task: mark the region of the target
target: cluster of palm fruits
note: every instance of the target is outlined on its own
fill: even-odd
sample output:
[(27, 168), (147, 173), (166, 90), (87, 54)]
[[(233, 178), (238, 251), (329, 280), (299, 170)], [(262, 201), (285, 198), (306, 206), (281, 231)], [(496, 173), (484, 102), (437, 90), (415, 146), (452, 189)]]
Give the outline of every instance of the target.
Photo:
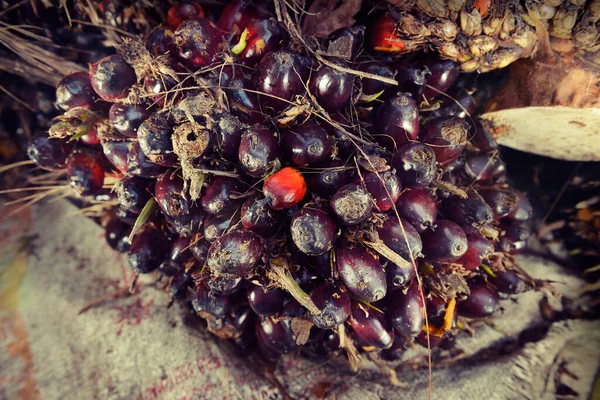
[(458, 65), (421, 54), (413, 58), (389, 56), (362, 44), (365, 29), (357, 25), (336, 31), (320, 45), (347, 44), (337, 57), (319, 55), (301, 45), (276, 18), (271, 4), (232, 0), (218, 15), (193, 2), (177, 4), (170, 9), (166, 22), (142, 40), (126, 40), (117, 53), (90, 64), (89, 72), (77, 72), (64, 77), (56, 88), (57, 104), (63, 111), (46, 134), (35, 137), (28, 146), (29, 157), (43, 169), (64, 170), (76, 196), (113, 199), (119, 203), (104, 220), (107, 242), (120, 252), (126, 252), (132, 269), (141, 274), (156, 272), (170, 277), (169, 296), (187, 299), (212, 333), (245, 349), (255, 346), (270, 360), (291, 352), (317, 358), (337, 354), (343, 347), (350, 355), (365, 352), (396, 360), (413, 341), (434, 346), (452, 342), (458, 318), (485, 318), (497, 312), (499, 297), (523, 291), (525, 284), (510, 255), (524, 248), (533, 214), (527, 199), (506, 184), (506, 170), (493, 140), (474, 117), (473, 76), (460, 76)]

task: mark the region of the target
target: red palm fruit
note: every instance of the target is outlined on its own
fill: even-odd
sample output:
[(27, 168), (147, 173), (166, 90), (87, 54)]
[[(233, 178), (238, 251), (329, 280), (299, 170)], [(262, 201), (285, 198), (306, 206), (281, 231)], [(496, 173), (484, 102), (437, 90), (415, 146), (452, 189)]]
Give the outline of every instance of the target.
[(188, 20), (195, 20), (204, 18), (204, 11), (201, 5), (193, 1), (188, 2), (176, 3), (169, 9), (167, 17), (167, 23), (172, 29), (176, 29), (184, 22)]
[(307, 188), (305, 180), (300, 171), (291, 167), (286, 167), (266, 179), (263, 188), (263, 193), (266, 197), (271, 199), (271, 207), (277, 210), (290, 208), (297, 204), (303, 199), (307, 192)]

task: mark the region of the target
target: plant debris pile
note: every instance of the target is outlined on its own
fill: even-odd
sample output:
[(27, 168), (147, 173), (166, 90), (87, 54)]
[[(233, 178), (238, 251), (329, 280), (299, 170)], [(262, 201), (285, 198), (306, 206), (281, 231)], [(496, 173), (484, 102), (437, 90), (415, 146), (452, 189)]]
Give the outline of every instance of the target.
[(314, 2), (306, 14), (291, 4), (234, 0), (214, 10), (194, 2), (174, 4), (166, 14), (166, 22), (142, 37), (126, 37), (115, 43), (116, 52), (89, 64), (89, 71), (72, 72), (61, 79), (56, 88), (56, 103), (62, 111), (46, 133), (34, 136), (28, 146), (28, 156), (43, 170), (64, 171), (74, 195), (100, 204), (108, 244), (127, 255), (131, 266), (138, 274), (156, 273), (169, 277), (169, 297), (188, 300), (209, 331), (243, 349), (256, 348), (270, 361), (290, 352), (321, 359), (344, 351), (355, 369), (364, 354), (373, 359), (396, 360), (414, 341), (426, 347), (451, 346), (454, 335), (472, 319), (493, 317), (500, 298), (519, 293), (534, 283), (514, 262), (512, 254), (523, 250), (531, 228), (532, 210), (527, 198), (506, 184), (506, 169), (494, 142), (475, 117), (477, 99), (488, 95), (474, 76), (461, 74), (459, 64), (423, 53), (400, 55), (381, 47), (391, 40), (381, 21), (392, 16), (387, 10), (368, 10), (352, 0), (336, 8), (327, 2)]

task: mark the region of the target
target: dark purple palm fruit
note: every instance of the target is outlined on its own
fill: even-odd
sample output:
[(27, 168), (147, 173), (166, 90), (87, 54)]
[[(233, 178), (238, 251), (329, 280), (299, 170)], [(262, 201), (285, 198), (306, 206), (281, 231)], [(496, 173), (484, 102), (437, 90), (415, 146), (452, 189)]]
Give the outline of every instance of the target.
[(509, 221), (511, 220), (501, 223), (500, 227), (502, 231), (502, 235), (499, 243), (495, 244), (500, 250), (511, 254), (519, 253), (522, 249), (526, 247), (527, 241), (531, 233), (529, 226), (526, 222), (516, 221)]
[(213, 294), (207, 284), (206, 280), (201, 281), (196, 283), (196, 285), (192, 299), (192, 305), (196, 313), (203, 318), (210, 321), (221, 319), (228, 313), (231, 308), (231, 299), (226, 296), (222, 296)]
[(506, 294), (517, 294), (523, 292), (525, 289), (525, 284), (518, 275), (515, 271), (509, 270), (507, 270), (495, 272), (495, 277), (488, 278), (491, 283), (495, 286), (498, 292)]
[(212, 294), (222, 296), (227, 296), (231, 295), (241, 289), (243, 281), (242, 278), (231, 275), (214, 275), (207, 280), (207, 284), (210, 289)]
[(67, 165), (67, 161), (74, 148), (74, 142), (71, 142), (66, 139), (61, 139), (51, 138), (46, 134), (37, 134), (29, 141), (27, 148), (27, 155), (37, 166), (45, 170), (49, 170), (51, 171), (64, 169)]
[(217, 116), (217, 121), (215, 129), (216, 139), (217, 146), (222, 156), (228, 161), (237, 162), (240, 143), (243, 131), (243, 126), (239, 119), (228, 113), (222, 113)]
[(202, 234), (198, 234), (193, 236), (190, 244), (190, 250), (195, 259), (198, 260), (198, 264), (202, 265), (206, 262), (208, 251), (211, 245), (211, 243), (204, 239)]
[(93, 109), (95, 104), (99, 99), (98, 95), (93, 89), (89, 74), (85, 72), (74, 72), (62, 78), (56, 88), (56, 104), (62, 109), (66, 111), (76, 107), (81, 107), (91, 109)]
[(368, 250), (362, 247), (358, 246), (351, 248), (340, 246), (336, 249), (336, 266), (340, 277), (345, 286), (351, 294), (367, 302), (375, 302), (380, 300), (386, 295), (387, 287), (385, 272), (383, 267), (377, 258), (371, 254)]
[(275, 19), (253, 19), (245, 22), (238, 32), (239, 42), (232, 49), (233, 53), (239, 56), (240, 61), (245, 65), (252, 67), (262, 60), (264, 56), (270, 53), (275, 52), (281, 48), (287, 38), (287, 33)]
[(439, 96), (444, 92), (446, 92), (458, 78), (460, 74), (460, 69), (457, 63), (447, 60), (434, 60), (425, 62), (425, 66), (429, 69), (430, 73), (427, 79), (427, 85), (432, 87), (426, 87), (423, 92), (423, 94), (428, 101), (430, 101)]
[(347, 167), (345, 162), (338, 160), (331, 160), (319, 167), (318, 171), (310, 171), (305, 173), (306, 181), (309, 191), (323, 198), (327, 198), (333, 195), (340, 187), (345, 185), (349, 181), (350, 175), (352, 169)]
[(223, 88), (227, 96), (231, 112), (235, 116), (243, 122), (252, 124), (255, 123), (260, 123), (264, 121), (266, 116), (262, 111), (261, 98), (257, 93), (257, 89), (255, 81), (248, 78), (238, 69), (233, 69), (229, 67), (225, 67), (220, 75), (220, 84)]
[(451, 262), (456, 260), (462, 256), (468, 250), (468, 242), (465, 232), (455, 223), (451, 221), (438, 219), (436, 228), (427, 230), (420, 235), (423, 243), (423, 251), (425, 260), (429, 262)]
[(437, 218), (438, 207), (435, 197), (428, 191), (424, 189), (417, 188), (406, 190), (401, 193), (396, 204), (396, 209), (400, 217), (406, 220), (420, 233), (424, 232), (425, 230), (433, 227)]
[(305, 263), (301, 264), (304, 265), (308, 264), (315, 273), (319, 276), (326, 279), (332, 277), (332, 256), (331, 251), (322, 254), (318, 256), (308, 256)]
[(473, 271), (477, 269), (482, 263), (486, 259), (491, 255), (494, 250), (494, 246), (492, 242), (482, 236), (476, 229), (468, 228), (465, 232), (467, 239), (468, 247), (466, 252), (459, 258), (454, 261), (456, 264), (460, 264), (467, 270)]
[(387, 308), (386, 315), (398, 333), (410, 338), (413, 338), (420, 333), (424, 324), (425, 308), (424, 298), (416, 280), (404, 291), (398, 290), (391, 292), (387, 299)]
[(518, 194), (519, 199), (518, 202), (511, 212), (507, 215), (507, 219), (518, 221), (526, 221), (530, 220), (533, 216), (533, 209), (531, 204), (529, 200), (523, 192)]
[(432, 113), (432, 117), (455, 116), (461, 118), (468, 118), (476, 112), (478, 106), (474, 98), (472, 97), (467, 89), (463, 87), (459, 87), (447, 92), (448, 97), (444, 96), (441, 107)]
[(100, 153), (90, 150), (85, 150), (74, 153), (68, 158), (67, 169), (67, 177), (70, 186), (78, 196), (86, 196), (94, 194), (102, 189), (104, 183), (105, 171)]
[(393, 64), (393, 68), (395, 72), (395, 79), (398, 83), (397, 89), (405, 93), (410, 93), (417, 104), (421, 103), (423, 100), (423, 92), (428, 78), (431, 73), (427, 66), (419, 66), (411, 64), (405, 61), (401, 61)]
[(109, 123), (122, 135), (128, 137), (137, 137), (137, 131), (139, 127), (151, 114), (151, 112), (146, 105), (138, 104), (133, 105), (128, 104), (114, 103), (111, 107), (109, 113)]
[(142, 151), (138, 142), (135, 142), (130, 145), (129, 152), (127, 156), (127, 172), (129, 175), (138, 176), (146, 178), (155, 178), (164, 172), (166, 168), (150, 161), (143, 151)]
[(284, 216), (281, 212), (272, 209), (269, 205), (269, 200), (259, 195), (253, 195), (244, 202), (241, 209), (241, 222), (244, 228), (258, 234), (263, 237), (267, 238), (273, 236), (279, 228)]
[(91, 83), (94, 90), (103, 100), (112, 101), (125, 98), (128, 96), (130, 88), (137, 82), (137, 78), (134, 69), (126, 63), (126, 61), (120, 55), (111, 55), (100, 60), (90, 65), (89, 70)]
[(167, 172), (159, 176), (156, 181), (154, 195), (157, 202), (163, 214), (169, 223), (178, 234), (184, 236), (191, 236), (198, 232), (202, 223), (204, 216), (202, 209), (191, 199), (190, 194), (184, 191), (184, 183), (182, 178), (177, 173)]
[(171, 282), (169, 286), (168, 292), (170, 300), (176, 299), (180, 299), (184, 298), (188, 289), (192, 285), (193, 281), (192, 276), (182, 271), (178, 271), (172, 278)]
[(377, 110), (375, 114), (373, 128), (373, 136), (378, 143), (391, 151), (395, 151), (409, 142), (416, 140), (419, 133), (419, 109), (413, 98), (408, 94), (400, 93), (395, 96), (385, 101)]
[(351, 308), (351, 314), (348, 321), (351, 328), (353, 336), (357, 341), (360, 346), (367, 347), (372, 346), (378, 349), (386, 349), (391, 347), (394, 341), (394, 330), (391, 324), (384, 314), (376, 310), (357, 302), (353, 302)]
[(105, 228), (105, 237), (106, 241), (111, 248), (121, 253), (127, 252), (130, 246), (128, 239), (131, 229), (130, 225), (122, 221), (117, 218), (115, 218), (107, 224)]
[(156, 57), (160, 56), (169, 55), (171, 59), (175, 56), (176, 50), (175, 46), (173, 42), (173, 33), (171, 30), (161, 26), (158, 26), (151, 31), (145, 39), (145, 43), (146, 47), (151, 54)]
[(248, 303), (255, 313), (262, 316), (271, 316), (281, 311), (285, 297), (285, 292), (281, 289), (277, 288), (269, 289), (253, 284), (247, 291)]
[(459, 315), (469, 318), (484, 318), (493, 315), (497, 308), (499, 299), (497, 292), (487, 286), (484, 283), (477, 281), (469, 283), (470, 294), (463, 300), (458, 302), (457, 306)]
[(519, 201), (519, 197), (515, 191), (509, 188), (495, 187), (491, 187), (487, 188), (480, 188), (478, 191), (485, 201), (491, 208), (495, 219), (498, 220), (508, 215), (516, 208)]
[(294, 165), (299, 167), (312, 166), (324, 161), (330, 157), (333, 143), (326, 130), (319, 125), (313, 122), (306, 122), (304, 124), (283, 130), (281, 134), (281, 150), (283, 159), (290, 162)]
[(218, 28), (226, 32), (234, 33), (239, 31), (241, 26), (243, 26), (246, 21), (257, 18), (257, 13), (261, 10), (257, 10), (257, 6), (261, 6), (250, 0), (233, 0), (228, 1), (220, 15), (217, 24)]
[[(320, 106), (329, 112), (338, 112), (345, 108), (351, 97), (353, 89), (354, 75), (344, 72), (326, 65), (322, 65), (318, 70), (312, 73), (309, 83), (309, 89), (311, 93), (316, 99)], [(331, 59), (331, 63), (341, 67), (346, 67), (346, 63), (338, 59)]]
[(400, 265), (391, 261), (387, 263), (386, 271), (387, 280), (389, 289), (396, 288), (402, 288), (409, 284), (415, 276), (415, 268), (411, 261), (421, 257), (422, 245), (421, 239), (416, 229), (407, 221), (401, 218), (402, 226), (395, 215), (391, 215), (377, 231), (379, 237), (385, 245), (409, 263)]
[(454, 222), (463, 227), (474, 227), (478, 228), (491, 222), (493, 218), (492, 209), (488, 206), (483, 198), (474, 190), (467, 190), (467, 198), (463, 198), (459, 196), (453, 196), (445, 200), (442, 207), (442, 214), (445, 218)]
[[(365, 101), (371, 101), (377, 99), (384, 99), (388, 97), (395, 87), (394, 85), (374, 79), (366, 78), (362, 78), (362, 94)], [(393, 69), (388, 65), (374, 61), (368, 61), (359, 64), (359, 70), (368, 73), (383, 77), (394, 79), (395, 74)]]
[(479, 150), (483, 152), (489, 152), (497, 149), (498, 145), (497, 143), (490, 133), (482, 124), (479, 118), (472, 119), (473, 127), (473, 132), (469, 139), (472, 144)]
[(506, 174), (506, 166), (497, 153), (470, 152), (466, 154), (464, 161), (464, 166), (461, 171), (465, 178), (470, 182), (476, 181), (479, 182), (494, 182), (503, 180)]
[(173, 131), (173, 125), (165, 113), (154, 113), (139, 126), (137, 134), (139, 144), (141, 149), (149, 160), (154, 163), (165, 166), (174, 166), (178, 164), (177, 156), (173, 149), (172, 137)]
[(250, 176), (258, 178), (263, 176), (274, 168), (279, 152), (279, 146), (277, 133), (266, 126), (255, 126), (245, 130), (242, 135), (238, 152), (239, 161), (244, 171)]
[(470, 127), (469, 123), (464, 119), (456, 117), (439, 117), (427, 121), (421, 128), (419, 134), (419, 140), (430, 146), (435, 153), (437, 162), (444, 168), (456, 160), (463, 150), (468, 140)]
[(152, 196), (150, 192), (153, 186), (153, 181), (144, 178), (136, 177), (128, 177), (120, 181), (116, 189), (119, 203), (123, 208), (137, 214), (141, 213), (143, 208)]
[(308, 74), (308, 66), (306, 61), (298, 54), (286, 51), (277, 51), (265, 55), (258, 66), (257, 90), (264, 94), (261, 97), (262, 103), (265, 108), (276, 113), (282, 111), (295, 101), (296, 96), (301, 96), (306, 93), (305, 84)]
[(326, 281), (326, 282), (314, 288), (310, 294), (311, 299), (315, 305), (320, 311), (318, 314), (311, 314), (311, 318), (313, 322), (318, 328), (325, 329), (333, 329), (339, 325), (343, 324), (349, 317), (351, 310), (351, 304), (350, 297), (347, 291), (344, 287)]
[(284, 321), (276, 322), (272, 319), (268, 317), (257, 320), (257, 335), (261, 336), (267, 346), (278, 353), (285, 354), (291, 353), (297, 350), (298, 346), (296, 343), (296, 336), (291, 329), (289, 325), (284, 323)]
[(305, 254), (313, 256), (320, 255), (328, 251), (333, 247), (338, 235), (338, 229), (336, 224), (325, 210), (320, 209), (313, 205), (309, 204), (296, 213), (292, 219), (290, 225), (290, 229), (292, 240), (299, 250)]
[(203, 230), (206, 241), (212, 242), (222, 235), (227, 231), (234, 227), (239, 221), (239, 213), (236, 212), (232, 215), (225, 214), (219, 215), (209, 215), (204, 219), (203, 226)]
[(179, 58), (186, 67), (194, 71), (210, 65), (218, 60), (223, 47), (223, 36), (221, 31), (215, 27), (213, 23), (206, 19), (199, 20), (189, 20), (184, 22), (178, 27), (174, 33), (173, 38)]
[(149, 75), (144, 78), (143, 85), (144, 90), (153, 105), (160, 107), (163, 107), (167, 104), (176, 103), (181, 99), (181, 95), (178, 91), (172, 93), (172, 89), (176, 87), (180, 82), (171, 76), (164, 74), (157, 76)]
[(128, 252), (128, 260), (130, 265), (133, 270), (139, 273), (148, 273), (158, 269), (169, 253), (169, 241), (164, 232), (159, 230), (148, 224), (143, 226), (134, 237)]
[(436, 177), (437, 166), (435, 152), (428, 146), (418, 142), (411, 142), (401, 147), (392, 157), (391, 164), (404, 187), (425, 187), (432, 183)]
[(173, 243), (170, 250), (169, 255), (164, 262), (160, 265), (159, 270), (161, 273), (167, 276), (174, 276), (184, 271), (184, 263), (185, 263), (193, 259), (190, 247), (191, 238), (187, 237), (178, 237)]
[(375, 201), (375, 208), (382, 213), (391, 209), (399, 198), (402, 187), (400, 182), (394, 171), (387, 171), (378, 173), (372, 172), (365, 173), (363, 177), (365, 187)]
[(206, 264), (214, 273), (232, 275), (239, 277), (244, 277), (254, 269), (263, 258), (265, 253), (265, 244), (261, 238), (253, 233), (242, 231), (236, 231), (224, 235), (213, 242), (208, 252)]
[(241, 205), (244, 199), (232, 198), (245, 192), (244, 185), (236, 179), (225, 177), (216, 177), (206, 189), (205, 189), (201, 199), (201, 206), (206, 212), (213, 215), (224, 214), (230, 214), (236, 211)]
[(351, 183), (340, 188), (330, 199), (330, 205), (333, 212), (336, 217), (342, 224), (347, 226), (360, 224), (370, 217), (373, 205), (373, 200), (365, 188), (358, 184)]
[(128, 157), (130, 149), (130, 142), (114, 141), (102, 141), (101, 144), (102, 150), (104, 155), (111, 165), (115, 167), (119, 171), (127, 175), (128, 169)]

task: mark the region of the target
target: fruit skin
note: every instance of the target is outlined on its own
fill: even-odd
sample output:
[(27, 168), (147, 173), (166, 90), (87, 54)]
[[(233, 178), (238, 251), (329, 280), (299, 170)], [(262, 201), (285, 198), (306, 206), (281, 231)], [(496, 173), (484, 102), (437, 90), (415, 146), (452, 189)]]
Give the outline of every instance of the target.
[(345, 288), (329, 282), (326, 282), (312, 290), (310, 297), (313, 302), (320, 311), (320, 314), (311, 314), (311, 319), (316, 326), (322, 329), (332, 329), (346, 321), (350, 315), (351, 307), (350, 296)]
[(116, 55), (112, 55), (102, 59), (97, 62), (90, 65), (90, 78), (93, 89), (103, 100), (110, 101), (126, 98), (131, 87), (137, 82), (137, 78), (134, 69), (126, 63), (122, 56)]
[[(309, 83), (310, 92), (314, 95), (317, 100), (319, 105), (329, 112), (334, 112), (342, 110), (348, 103), (352, 94), (354, 79), (354, 75), (339, 71), (329, 66), (323, 65), (320, 69), (312, 73)], [(346, 65), (343, 61), (336, 59), (329, 60), (337, 66), (345, 67)]]
[(330, 205), (333, 212), (336, 217), (342, 224), (347, 226), (360, 224), (370, 217), (373, 205), (371, 197), (365, 188), (357, 184), (351, 183), (340, 188), (330, 199)]
[(226, 296), (214, 295), (211, 293), (206, 281), (202, 281), (197, 284), (195, 289), (192, 301), (192, 306), (198, 315), (208, 320), (213, 321), (224, 317), (232, 307), (230, 298)]
[(299, 203), (305, 197), (307, 190), (306, 182), (300, 171), (291, 167), (286, 167), (265, 179), (263, 187), (263, 194), (271, 200), (271, 207), (276, 210), (280, 210), (290, 208)]
[(177, 29), (183, 22), (192, 19), (200, 19), (204, 18), (204, 11), (201, 5), (193, 1), (188, 2), (176, 3), (169, 9), (167, 17), (167, 23), (171, 29)]
[(231, 214), (241, 205), (243, 200), (230, 198), (232, 195), (237, 194), (236, 195), (244, 193), (245, 191), (241, 183), (236, 179), (224, 177), (216, 177), (204, 191), (201, 200), (201, 205), (205, 212), (213, 215), (226, 214)]
[(257, 320), (257, 335), (261, 337), (267, 347), (279, 353), (286, 354), (296, 351), (298, 347), (296, 343), (296, 336), (292, 331), (288, 321), (284, 321), (276, 322), (270, 318), (263, 318), (261, 321)]
[(392, 157), (391, 164), (404, 187), (425, 187), (432, 183), (436, 176), (437, 167), (436, 160), (436, 156), (433, 150), (428, 146), (424, 144), (416, 142), (411, 142), (401, 147)]
[(498, 306), (498, 295), (494, 290), (479, 282), (474, 282), (469, 285), (470, 293), (466, 299), (458, 302), (458, 311), (459, 315), (469, 318), (484, 318), (493, 315)]
[(154, 113), (140, 125), (137, 133), (138, 141), (141, 149), (149, 160), (154, 163), (165, 166), (174, 166), (178, 164), (177, 156), (174, 152), (172, 143), (173, 125), (168, 119), (166, 115), (162, 113)]
[(31, 139), (27, 147), (27, 155), (36, 165), (46, 170), (52, 171), (64, 169), (67, 165), (68, 159), (74, 148), (74, 142), (70, 142), (66, 139), (59, 139), (51, 138), (44, 134), (38, 134)]
[(483, 188), (478, 191), (485, 201), (491, 208), (494, 214), (494, 218), (498, 220), (509, 215), (517, 206), (519, 199), (517, 193), (511, 189), (498, 187), (491, 187), (487, 188)]
[(142, 227), (138, 233), (134, 237), (131, 245), (128, 251), (128, 260), (131, 268), (135, 271), (142, 274), (151, 272), (157, 270), (168, 254), (168, 240), (163, 232), (151, 226), (147, 225)]
[(392, 291), (387, 300), (387, 316), (397, 332), (407, 337), (413, 338), (421, 332), (424, 322), (425, 306), (421, 290), (419, 290), (418, 284), (415, 279), (405, 292), (401, 290)]
[(334, 194), (339, 188), (349, 182), (349, 172), (347, 168), (345, 168), (345, 162), (338, 160), (333, 160), (322, 165), (318, 172), (314, 171), (306, 175), (306, 181), (308, 188), (312, 193), (322, 197), (327, 198)]
[(342, 281), (349, 292), (367, 302), (375, 302), (380, 300), (385, 297), (387, 290), (386, 276), (383, 268), (377, 259), (364, 248), (357, 246), (353, 248), (339, 247), (336, 250), (336, 264), (337, 270)]
[(115, 167), (119, 171), (125, 174), (128, 172), (128, 160), (129, 148), (130, 144), (128, 142), (114, 141), (103, 141), (101, 144), (102, 150), (104, 155), (111, 165)]
[(375, 207), (378, 211), (383, 212), (390, 210), (394, 205), (398, 199), (402, 188), (401, 184), (394, 171), (387, 171), (377, 174), (374, 172), (368, 172), (363, 176), (365, 187), (375, 201)]
[(407, 220), (420, 234), (427, 229), (434, 227), (437, 217), (438, 209), (436, 200), (431, 193), (424, 189), (417, 188), (409, 190), (406, 190), (401, 193), (396, 204), (396, 209), (400, 217)]
[(110, 247), (117, 251), (121, 253), (127, 252), (130, 246), (128, 240), (128, 236), (132, 227), (116, 218), (115, 217), (105, 228), (105, 235), (106, 241)]
[(214, 241), (209, 249), (206, 263), (211, 270), (218, 274), (222, 274), (233, 275), (239, 277), (243, 277), (250, 273), (263, 258), (265, 251), (265, 244), (260, 237), (250, 232), (236, 231), (224, 235)]
[(326, 160), (330, 156), (332, 149), (332, 141), (324, 128), (317, 124), (312, 122), (308, 122), (299, 126), (287, 129), (282, 131), (281, 142), (282, 155), (284, 159), (299, 167), (310, 166), (314, 165)]
[(505, 270), (496, 272), (496, 278), (490, 278), (490, 280), (500, 293), (511, 294), (517, 294), (523, 292), (525, 289), (525, 285), (523, 281), (518, 277), (517, 273), (511, 270)]
[(223, 157), (228, 160), (234, 162), (238, 160), (238, 154), (242, 133), (243, 135), (243, 126), (239, 119), (229, 113), (225, 113), (218, 116), (218, 121), (215, 128), (215, 132), (217, 145)]
[(61, 108), (66, 111), (76, 107), (93, 108), (96, 102), (99, 98), (92, 86), (89, 74), (85, 72), (74, 72), (62, 78), (57, 85), (56, 92), (56, 104)]
[(202, 209), (192, 201), (189, 194), (184, 189), (184, 184), (183, 180), (178, 174), (171, 172), (167, 172), (159, 176), (156, 181), (154, 193), (155, 198), (163, 214), (171, 226), (179, 235), (188, 237), (193, 235), (199, 231), (201, 225), (205, 215)]
[(348, 321), (354, 336), (360, 346), (373, 346), (379, 349), (386, 349), (391, 347), (394, 341), (394, 330), (390, 323), (385, 317), (385, 315), (376, 310), (372, 309), (357, 302), (353, 302), (351, 309), (351, 314)]
[(266, 54), (258, 64), (257, 89), (264, 94), (261, 98), (263, 106), (267, 109), (276, 112), (282, 111), (288, 107), (291, 103), (278, 99), (279, 98), (290, 101), (294, 101), (296, 96), (305, 94), (306, 90), (304, 85), (308, 75), (307, 62), (298, 54), (286, 51), (277, 51)]
[(91, 195), (99, 191), (102, 187), (104, 183), (104, 177), (105, 173), (101, 159), (97, 153), (90, 151), (82, 151), (71, 155), (68, 160), (67, 169), (67, 176), (70, 186), (78, 196), (86, 196)]
[(247, 174), (253, 177), (261, 177), (273, 168), (279, 154), (279, 150), (277, 134), (273, 131), (265, 126), (256, 126), (246, 130), (241, 137), (238, 153), (239, 160), (242, 167)]
[(209, 21), (205, 19), (200, 20), (189, 20), (184, 22), (178, 27), (173, 36), (180, 60), (190, 69), (195, 70), (208, 66), (218, 60), (222, 42), (222, 32)]
[(480, 266), (482, 262), (490, 256), (494, 250), (494, 246), (492, 242), (483, 237), (478, 231), (472, 229), (465, 232), (467, 237), (468, 247), (464, 255), (454, 261), (458, 264), (462, 264), (463, 268), (471, 271), (475, 270)]
[[(389, 93), (393, 90), (394, 86), (388, 83), (373, 79), (367, 78), (362, 78), (362, 94), (366, 96), (373, 96), (383, 91), (383, 93), (376, 99), (385, 99)], [(359, 70), (365, 72), (384, 77), (394, 79), (394, 70), (388, 65), (374, 61), (368, 61), (362, 63), (358, 66)]]
[(468, 250), (468, 243), (466, 235), (459, 225), (451, 221), (447, 220), (438, 219), (435, 230), (430, 229), (426, 231), (421, 235), (423, 246), (424, 259), (429, 262), (451, 262), (456, 260), (462, 256)]
[(370, 28), (367, 37), (370, 37), (370, 45), (373, 50), (386, 53), (393, 53), (391, 54), (402, 53), (408, 51), (404, 42), (396, 35), (397, 29), (396, 25), (397, 21), (393, 17), (386, 13), (380, 15), (374, 22)]
[(394, 151), (411, 141), (416, 140), (419, 133), (419, 109), (415, 101), (409, 94), (400, 93), (395, 96), (385, 101), (377, 110), (375, 114), (373, 127), (374, 139), (381, 145), (385, 147), (390, 151)]
[(117, 187), (117, 193), (120, 205), (124, 208), (135, 213), (140, 213), (147, 202), (152, 197), (148, 189), (152, 187), (152, 181), (143, 178), (135, 177), (129, 177), (122, 180)]
[(419, 134), (419, 140), (431, 147), (435, 154), (437, 162), (444, 168), (456, 160), (463, 150), (467, 142), (470, 130), (470, 126), (466, 120), (456, 117), (441, 117), (434, 118), (426, 122), (421, 128)]
[(442, 210), (444, 217), (462, 226), (480, 227), (489, 223), (492, 221), (493, 217), (492, 209), (488, 206), (483, 198), (474, 190), (468, 190), (467, 192), (468, 198), (463, 198), (458, 196), (454, 196), (444, 202), (444, 206)]
[(421, 257), (421, 253), (423, 246), (420, 235), (412, 225), (407, 221), (401, 218), (399, 222), (397, 217), (392, 214), (377, 230), (378, 236), (390, 249), (403, 258), (408, 261)]
[(137, 131), (139, 127), (151, 114), (151, 112), (147, 106), (138, 104), (134, 105), (130, 105), (118, 103), (114, 103), (111, 107), (109, 113), (109, 121), (114, 128), (122, 135), (128, 137), (137, 137)]
[(427, 80), (427, 84), (435, 89), (425, 87), (423, 94), (429, 102), (430, 101), (441, 95), (440, 92), (446, 92), (454, 82), (458, 79), (460, 72), (459, 66), (454, 62), (446, 60), (437, 60), (433, 61), (429, 61), (425, 63), (431, 73)]
[(253, 285), (247, 290), (248, 302), (253, 311), (257, 314), (263, 316), (270, 316), (279, 312), (282, 308), (285, 297), (285, 293), (282, 289), (274, 288), (269, 290), (257, 285)]
[(242, 63), (248, 66), (254, 66), (268, 53), (278, 50), (282, 47), (284, 41), (287, 37), (286, 31), (281, 27), (277, 21), (269, 19), (261, 19), (257, 20), (248, 20), (240, 29), (239, 33), (247, 32), (246, 43), (245, 48), (238, 54)]
[(254, 195), (246, 200), (242, 205), (240, 218), (243, 226), (246, 229), (256, 233), (263, 237), (267, 238), (274, 235), (282, 222), (283, 216), (280, 212), (273, 210), (268, 204), (268, 200), (262, 196)]
[(318, 256), (330, 250), (334, 245), (338, 235), (338, 230), (336, 225), (327, 212), (312, 205), (307, 205), (295, 214), (290, 223), (290, 228), (292, 240), (299, 250), (305, 254), (312, 256)]
[(147, 178), (155, 178), (165, 171), (164, 167), (154, 163), (149, 160), (140, 147), (140, 143), (136, 142), (131, 144), (127, 158), (127, 173), (131, 175)]
[(249, 20), (255, 19), (257, 15), (256, 5), (252, 1), (244, 0), (233, 0), (228, 2), (219, 17), (217, 24), (218, 28), (226, 32), (237, 32), (241, 26)]

